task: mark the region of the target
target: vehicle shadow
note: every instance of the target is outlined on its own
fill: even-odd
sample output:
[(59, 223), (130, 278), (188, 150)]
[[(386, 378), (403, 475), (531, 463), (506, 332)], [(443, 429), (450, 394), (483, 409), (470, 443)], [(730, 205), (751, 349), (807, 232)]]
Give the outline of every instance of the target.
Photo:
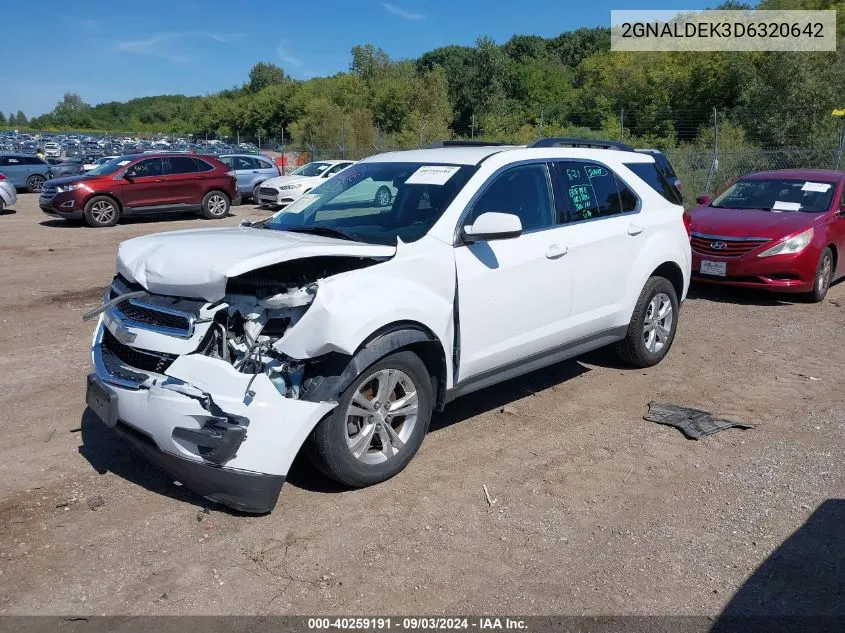
[(80, 422), (82, 444), (77, 448), (80, 453), (100, 475), (110, 472), (132, 483), (151, 491), (200, 508), (207, 507), (234, 515), (242, 514), (201, 497), (185, 487), (174, 484), (174, 478), (163, 471), (139, 454), (113, 430), (109, 428), (98, 419), (91, 409), (86, 408)]
[[(168, 222), (176, 220), (191, 220), (204, 221), (204, 218), (194, 213), (185, 212), (183, 213), (175, 213), (152, 215), (136, 216), (121, 218), (117, 226), (123, 225), (144, 224), (159, 222)], [(58, 218), (42, 220), (39, 224), (42, 226), (54, 228), (64, 228), (91, 229), (83, 220), (67, 220)], [(230, 213), (223, 217), (229, 217), (233, 214)]]
[(694, 283), (690, 285), (687, 298), (693, 300), (706, 300), (723, 303), (731, 303), (741, 305), (768, 306), (787, 306), (802, 302), (800, 295), (778, 294), (762, 290), (703, 284)]
[(711, 633), (739, 633), (763, 631), (774, 633), (797, 631), (831, 632), (842, 631), (845, 623), (845, 499), (827, 499), (810, 517), (805, 523), (784, 542), (758, 567), (739, 589), (722, 611), (711, 629)]
[(12, 208), (5, 207), (1, 209), (0, 210), (0, 216), (7, 215), (14, 215), (18, 212), (16, 210)]

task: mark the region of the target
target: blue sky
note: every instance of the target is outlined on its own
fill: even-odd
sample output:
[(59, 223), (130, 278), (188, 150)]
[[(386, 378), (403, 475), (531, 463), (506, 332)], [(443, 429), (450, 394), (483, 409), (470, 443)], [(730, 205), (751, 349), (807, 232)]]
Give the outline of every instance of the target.
[[(50, 111), (66, 91), (77, 92), (90, 104), (158, 94), (206, 94), (244, 82), (252, 65), (259, 61), (274, 61), (293, 77), (301, 79), (348, 70), (351, 46), (372, 42), (396, 58), (414, 57), (435, 47), (450, 44), (471, 44), (481, 35), (488, 35), (501, 44), (515, 34), (536, 34), (549, 37), (581, 26), (609, 26), (611, 8), (622, 8), (619, 1), (503, 0), (334, 0), (245, 2), (234, 0), (145, 0), (141, 3), (122, 0), (40, 0), (39, 11), (33, 14), (31, 1), (2, 3), (4, 53), (0, 67), (0, 112), (23, 110), (29, 118)], [(677, 1), (648, 0), (648, 9), (679, 8)], [(683, 2), (682, 8), (703, 8), (701, 2)]]

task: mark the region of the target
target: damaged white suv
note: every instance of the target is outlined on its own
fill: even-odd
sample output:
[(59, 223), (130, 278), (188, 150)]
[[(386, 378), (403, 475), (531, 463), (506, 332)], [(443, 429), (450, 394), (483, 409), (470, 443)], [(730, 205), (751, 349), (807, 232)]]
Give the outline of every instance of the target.
[[(131, 239), (118, 248), (117, 273), (101, 307), (92, 348), (93, 370), (88, 379), (87, 404), (105, 422), (182, 483), (207, 498), (249, 513), (272, 510), (291, 463), (305, 444), (312, 461), (328, 476), (351, 487), (378, 483), (402, 471), (421, 446), (433, 412), (459, 396), (604, 345), (615, 344), (624, 361), (650, 367), (667, 355), (676, 331), (679, 307), (690, 282), (690, 247), (682, 216), (651, 156), (619, 149), (571, 148), (564, 140), (546, 139), (531, 146), (453, 146), (376, 155), (350, 167), (267, 220), (234, 228), (179, 231)], [(396, 192), (389, 206), (378, 204), (370, 194), (375, 183)]]

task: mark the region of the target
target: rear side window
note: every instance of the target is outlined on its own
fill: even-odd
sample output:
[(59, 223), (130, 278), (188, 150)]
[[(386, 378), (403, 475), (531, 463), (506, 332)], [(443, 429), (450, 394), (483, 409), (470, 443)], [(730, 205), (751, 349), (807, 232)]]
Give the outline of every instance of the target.
[(615, 174), (608, 168), (599, 164), (579, 162), (564, 162), (559, 165), (559, 174), (563, 181), (564, 196), (568, 206), (570, 221), (578, 221), (610, 216), (619, 214), (625, 211), (631, 211), (636, 208), (637, 198), (624, 184), (620, 183), (625, 189), (625, 194), (621, 197)]
[(191, 157), (185, 156), (173, 156), (168, 159), (170, 166), (170, 173), (175, 174), (196, 173), (198, 169), (196, 162)]
[(655, 163), (626, 163), (625, 166), (633, 172), (668, 201), (674, 204), (683, 204), (679, 193), (658, 170)]
[(45, 161), (44, 161), (37, 157), (25, 157), (22, 162), (29, 165), (46, 165)]
[(201, 172), (205, 172), (210, 171), (214, 169), (214, 167), (205, 161), (196, 158), (192, 158), (197, 168), (197, 171)]

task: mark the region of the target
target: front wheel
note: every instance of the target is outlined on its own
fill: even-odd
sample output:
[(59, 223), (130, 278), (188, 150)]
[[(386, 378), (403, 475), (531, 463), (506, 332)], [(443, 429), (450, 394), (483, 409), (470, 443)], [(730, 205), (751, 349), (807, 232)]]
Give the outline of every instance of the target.
[(315, 466), (330, 478), (350, 487), (362, 487), (385, 481), (403, 470), (416, 453), (423, 441), (431, 418), (434, 400), (432, 382), (425, 365), (415, 353), (405, 351), (387, 356), (368, 368), (345, 390), (333, 412), (318, 424), (310, 439), (310, 457)]
[(120, 211), (116, 202), (111, 198), (103, 196), (95, 196), (86, 203), (84, 210), (84, 217), (87, 224), (92, 227), (98, 228), (115, 226), (120, 216)]
[(259, 195), (260, 195), (260, 185), (256, 185), (253, 190), (252, 193), (252, 197), (253, 203), (259, 206), (261, 206)]
[(44, 176), (36, 174), (29, 177), (26, 184), (28, 191), (32, 193), (40, 193), (46, 180)]
[(825, 298), (833, 278), (834, 270), (834, 262), (832, 252), (830, 248), (825, 248), (822, 253), (817, 268), (813, 289), (807, 296), (808, 300), (815, 303), (821, 302)]
[(617, 344), (616, 352), (624, 362), (639, 367), (649, 367), (657, 364), (666, 356), (673, 342), (677, 328), (678, 300), (674, 286), (664, 277), (651, 277), (645, 284), (634, 309), (625, 338)]
[(225, 217), (228, 213), (230, 205), (228, 197), (220, 191), (211, 191), (205, 195), (202, 204), (202, 212), (204, 217), (210, 219), (219, 219)]
[(376, 206), (381, 207), (385, 207), (390, 205), (392, 199), (392, 195), (390, 189), (386, 186), (380, 186), (377, 191), (374, 198), (374, 202)]

